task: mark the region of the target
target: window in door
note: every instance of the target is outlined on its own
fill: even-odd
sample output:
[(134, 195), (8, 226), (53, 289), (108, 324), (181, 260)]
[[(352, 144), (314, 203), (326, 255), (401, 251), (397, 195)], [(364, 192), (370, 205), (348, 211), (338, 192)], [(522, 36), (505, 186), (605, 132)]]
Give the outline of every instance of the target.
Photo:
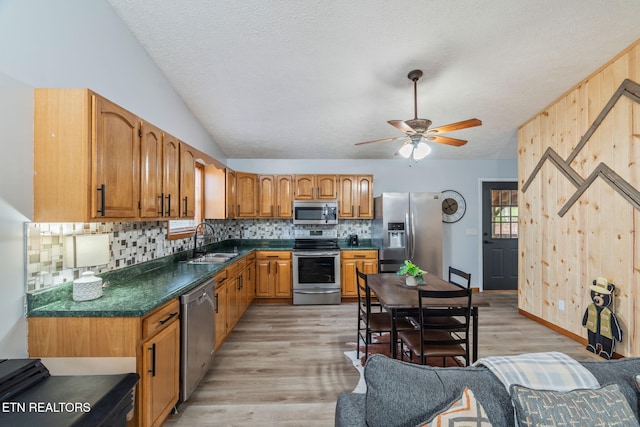
[(493, 239), (512, 239), (518, 237), (518, 209), (517, 190), (495, 190), (491, 189), (491, 230)]

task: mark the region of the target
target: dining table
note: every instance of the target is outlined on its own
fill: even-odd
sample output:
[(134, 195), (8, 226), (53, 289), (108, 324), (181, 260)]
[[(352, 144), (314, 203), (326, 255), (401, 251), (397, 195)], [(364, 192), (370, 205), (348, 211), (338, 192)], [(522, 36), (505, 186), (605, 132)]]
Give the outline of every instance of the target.
[[(397, 333), (396, 324), (398, 318), (408, 316), (413, 314), (417, 315), (417, 311), (419, 307), (418, 289), (443, 290), (452, 290), (461, 289), (458, 285), (448, 282), (434, 275), (430, 274), (423, 276), (424, 282), (414, 286), (407, 286), (405, 276), (398, 276), (393, 273), (367, 274), (367, 283), (370, 289), (380, 304), (391, 316), (391, 329), (390, 350), (393, 359), (397, 358)], [(478, 312), (480, 307), (486, 307), (491, 306), (479, 292), (473, 292), (471, 303), (471, 322), (472, 332), (471, 336), (472, 350), (472, 362), (476, 362), (478, 355)], [(430, 307), (453, 307), (466, 305), (465, 298), (439, 298), (430, 300)]]

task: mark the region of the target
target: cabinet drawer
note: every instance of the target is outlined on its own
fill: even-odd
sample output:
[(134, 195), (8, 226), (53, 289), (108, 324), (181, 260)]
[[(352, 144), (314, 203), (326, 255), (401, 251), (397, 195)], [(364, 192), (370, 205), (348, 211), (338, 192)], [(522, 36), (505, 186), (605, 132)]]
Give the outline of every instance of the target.
[(348, 251), (341, 251), (341, 259), (378, 259), (378, 252), (375, 250), (350, 250)]
[(228, 273), (227, 269), (225, 269), (215, 274), (214, 278), (215, 282), (215, 288), (217, 288), (225, 284), (229, 276)]
[(259, 259), (291, 259), (292, 256), (291, 251), (260, 251), (256, 253), (256, 258)]
[(179, 317), (180, 309), (178, 299), (174, 299), (144, 318), (143, 321), (143, 338), (146, 338), (158, 332), (170, 324), (173, 319), (177, 319)]

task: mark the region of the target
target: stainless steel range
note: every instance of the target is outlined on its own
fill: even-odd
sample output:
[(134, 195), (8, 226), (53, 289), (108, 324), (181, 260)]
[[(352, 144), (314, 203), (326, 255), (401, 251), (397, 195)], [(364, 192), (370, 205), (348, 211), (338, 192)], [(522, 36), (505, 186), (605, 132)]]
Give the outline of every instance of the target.
[(340, 271), (340, 253), (337, 241), (337, 229), (296, 229), (293, 256), (293, 305), (329, 304), (340, 304), (341, 300)]

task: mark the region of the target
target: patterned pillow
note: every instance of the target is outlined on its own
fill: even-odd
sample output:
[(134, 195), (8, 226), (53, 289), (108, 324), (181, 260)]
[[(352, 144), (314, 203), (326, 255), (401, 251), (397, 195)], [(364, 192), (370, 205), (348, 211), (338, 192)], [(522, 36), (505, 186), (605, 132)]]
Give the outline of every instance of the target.
[(447, 409), (437, 414), (431, 419), (425, 423), (418, 427), (460, 426), (493, 427), (488, 418), (482, 405), (478, 402), (470, 389), (465, 387), (459, 399), (453, 401)]
[(626, 427), (640, 426), (628, 402), (616, 383), (596, 389), (580, 389), (564, 392), (545, 390), (536, 390), (517, 385), (511, 385), (510, 391), (520, 427), (553, 426), (559, 427), (580, 425), (591, 426)]

